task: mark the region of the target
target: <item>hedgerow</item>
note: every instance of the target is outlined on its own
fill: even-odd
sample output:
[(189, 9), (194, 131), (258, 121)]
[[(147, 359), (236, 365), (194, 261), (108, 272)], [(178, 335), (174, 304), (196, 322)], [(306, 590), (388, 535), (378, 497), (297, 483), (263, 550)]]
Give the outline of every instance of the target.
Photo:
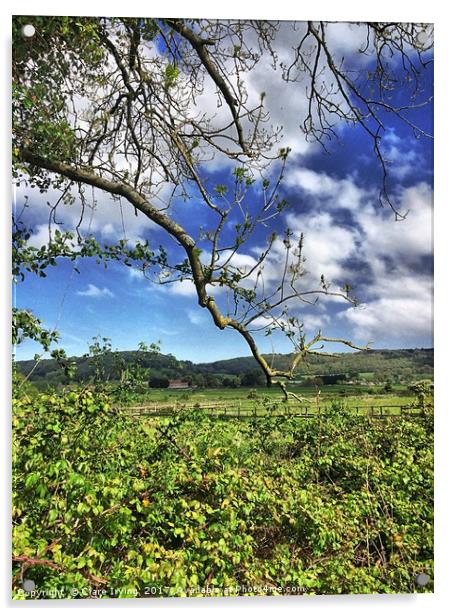
[[(36, 394), (15, 399), (13, 417), (13, 598), (111, 596), (136, 597), (270, 594), (401, 593), (432, 591), (432, 583), (416, 587), (415, 576), (426, 572), (433, 580), (433, 432), (430, 408), (421, 417), (372, 420), (351, 415), (345, 406), (333, 403), (327, 414), (317, 418), (276, 417), (247, 420), (214, 421), (199, 410), (181, 410), (169, 419), (138, 419), (114, 408), (106, 394), (87, 390), (56, 395)], [(32, 580), (34, 589), (26, 592), (25, 580)]]

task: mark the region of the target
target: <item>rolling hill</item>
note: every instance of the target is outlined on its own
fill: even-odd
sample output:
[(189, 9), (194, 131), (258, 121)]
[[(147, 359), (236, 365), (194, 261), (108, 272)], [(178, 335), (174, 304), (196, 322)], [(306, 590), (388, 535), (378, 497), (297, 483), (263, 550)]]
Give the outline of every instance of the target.
[[(342, 353), (336, 357), (314, 356), (300, 366), (297, 378), (331, 375), (345, 375), (350, 378), (369, 378), (381, 381), (386, 379), (406, 381), (418, 378), (433, 378), (434, 349), (403, 349), (389, 350), (381, 349), (362, 352)], [(141, 353), (137, 351), (107, 352), (101, 359), (104, 368), (109, 380), (114, 380), (119, 377), (118, 360), (128, 363), (138, 360), (143, 367), (148, 369), (153, 376), (163, 376), (169, 379), (196, 380), (197, 376), (204, 376), (208, 380), (213, 378), (238, 377), (247, 373), (259, 370), (254, 358), (250, 356), (196, 364), (190, 361), (179, 360), (172, 355)], [(42, 361), (35, 367), (35, 360), (20, 361), (16, 363), (17, 370), (24, 375), (32, 372), (28, 380), (37, 384), (51, 383), (55, 384), (68, 382), (57, 362), (51, 359)], [(84, 357), (72, 358), (77, 367), (76, 374), (73, 380), (81, 382), (93, 376), (95, 370), (92, 358)], [(292, 357), (289, 353), (264, 356), (275, 368), (283, 369), (288, 367)]]

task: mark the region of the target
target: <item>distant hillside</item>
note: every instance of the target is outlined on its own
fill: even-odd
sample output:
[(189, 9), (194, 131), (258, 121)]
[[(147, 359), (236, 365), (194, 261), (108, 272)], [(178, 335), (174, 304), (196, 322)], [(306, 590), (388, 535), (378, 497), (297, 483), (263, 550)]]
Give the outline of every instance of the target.
[[(131, 363), (138, 359), (143, 367), (150, 369), (152, 373), (163, 374), (169, 378), (175, 379), (196, 371), (195, 365), (189, 361), (179, 361), (172, 355), (168, 355), (148, 353), (141, 353), (137, 351), (106, 352), (101, 360), (108, 380), (113, 380), (119, 378), (119, 370), (117, 369), (118, 359)], [(34, 360), (16, 362), (20, 373), (27, 374), (33, 370), (29, 380), (33, 382), (44, 380), (52, 383), (59, 382), (62, 377), (62, 371), (55, 360), (43, 360), (33, 369), (35, 362)], [(76, 373), (73, 381), (84, 381), (93, 376), (95, 369), (93, 358), (83, 356), (70, 358), (76, 365)]]
[[(327, 375), (345, 375), (349, 378), (373, 380), (398, 380), (404, 382), (420, 378), (433, 378), (434, 349), (399, 349), (397, 350), (375, 350), (341, 354), (337, 357), (311, 356), (308, 362), (302, 364), (297, 373), (297, 378)], [(133, 350), (106, 354), (101, 358), (109, 381), (120, 378), (117, 363), (118, 358), (129, 362), (139, 359), (142, 366), (149, 369), (151, 375), (173, 379), (179, 379), (200, 385), (219, 386), (219, 380), (228, 378), (237, 379), (245, 374), (260, 371), (253, 357), (241, 357), (208, 363), (195, 364), (190, 361), (177, 360), (173, 355), (153, 354), (144, 354)], [(17, 362), (18, 371), (27, 375), (32, 370), (29, 380), (38, 384), (49, 384), (68, 383), (55, 360), (43, 360), (34, 368), (35, 364), (34, 360)], [(90, 378), (94, 373), (93, 358), (77, 357), (73, 358), (77, 367), (74, 381), (82, 382)], [(292, 355), (288, 354), (265, 355), (269, 364), (278, 369), (287, 368), (290, 364)]]
[[(334, 374), (352, 372), (397, 372), (407, 368), (416, 373), (433, 373), (434, 355), (433, 349), (402, 349), (394, 350), (373, 350), (348, 353), (342, 353), (337, 357), (311, 355), (306, 363), (301, 364), (298, 373), (302, 375)], [(253, 357), (249, 356), (201, 364), (197, 364), (197, 368), (207, 373), (221, 373), (237, 375), (255, 367), (256, 363)], [(265, 355), (269, 364), (278, 369), (287, 369), (290, 365), (293, 355), (289, 354)]]

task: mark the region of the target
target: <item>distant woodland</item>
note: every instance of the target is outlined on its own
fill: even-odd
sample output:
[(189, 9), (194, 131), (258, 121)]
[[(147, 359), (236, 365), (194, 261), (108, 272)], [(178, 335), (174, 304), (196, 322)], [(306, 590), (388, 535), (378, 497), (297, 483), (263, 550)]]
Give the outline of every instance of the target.
[[(108, 351), (95, 359), (89, 356), (71, 358), (75, 365), (74, 375), (69, 379), (55, 360), (42, 360), (35, 366), (36, 362), (32, 360), (17, 362), (17, 368), (24, 376), (30, 373), (29, 380), (39, 386), (65, 384), (85, 381), (93, 376), (96, 367), (100, 361), (107, 380), (115, 381), (120, 379), (119, 367), (137, 362), (149, 373), (149, 382), (165, 387), (167, 381), (180, 380), (194, 387), (232, 387), (265, 385), (264, 380), (251, 356), (222, 360), (214, 362), (196, 364), (190, 361), (179, 360), (171, 354), (145, 353), (138, 351)], [(295, 382), (308, 385), (315, 384), (334, 384), (340, 382), (367, 383), (405, 383), (424, 378), (433, 378), (434, 349), (399, 349), (397, 350), (377, 350), (343, 353), (335, 357), (311, 356), (308, 362), (302, 365), (295, 377)], [(284, 368), (291, 364), (291, 354), (266, 355), (267, 360), (276, 368)]]

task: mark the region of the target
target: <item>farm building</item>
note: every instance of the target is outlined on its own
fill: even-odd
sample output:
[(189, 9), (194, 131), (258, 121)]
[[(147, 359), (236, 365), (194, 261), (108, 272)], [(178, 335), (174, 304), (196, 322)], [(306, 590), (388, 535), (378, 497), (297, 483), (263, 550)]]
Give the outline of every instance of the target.
[(179, 380), (170, 380), (168, 388), (171, 389), (189, 389), (190, 385), (186, 382)]

